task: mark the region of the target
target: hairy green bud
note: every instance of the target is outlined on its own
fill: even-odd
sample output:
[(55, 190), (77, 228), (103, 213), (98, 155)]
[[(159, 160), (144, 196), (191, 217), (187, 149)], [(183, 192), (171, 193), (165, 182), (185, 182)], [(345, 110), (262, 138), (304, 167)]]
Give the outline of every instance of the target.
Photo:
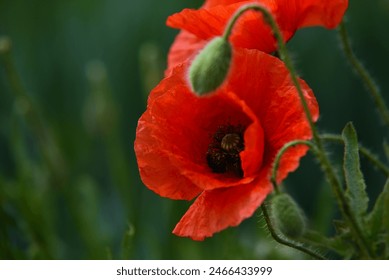
[(305, 233), (306, 227), (304, 215), (302, 211), (292, 197), (285, 193), (277, 195), (272, 199), (271, 210), (271, 214), (278, 229), (286, 236), (293, 238), (299, 237)]
[(203, 96), (217, 89), (224, 81), (228, 73), (230, 66), (232, 55), (232, 48), (230, 43), (223, 37), (217, 37), (205, 46), (205, 48), (195, 57), (189, 70), (189, 80), (193, 91), (199, 96)]

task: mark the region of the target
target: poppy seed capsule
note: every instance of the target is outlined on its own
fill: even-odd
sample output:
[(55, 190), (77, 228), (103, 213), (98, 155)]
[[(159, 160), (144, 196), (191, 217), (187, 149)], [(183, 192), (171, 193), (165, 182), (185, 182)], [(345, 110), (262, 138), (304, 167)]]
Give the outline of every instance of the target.
[(221, 144), (221, 148), (226, 151), (229, 152), (238, 153), (243, 150), (243, 143), (241, 137), (236, 133), (228, 133), (230, 134), (226, 134), (222, 139)]
[(232, 55), (232, 48), (229, 42), (224, 37), (217, 37), (205, 46), (205, 47), (194, 59), (189, 69), (189, 79), (192, 89), (196, 95), (203, 96), (217, 89), (224, 81), (228, 73), (230, 66)]
[(278, 229), (285, 235), (292, 238), (296, 238), (302, 236), (306, 229), (305, 219), (302, 211), (293, 199), (292, 197), (285, 193), (276, 195), (271, 202), (271, 214), (274, 221)]

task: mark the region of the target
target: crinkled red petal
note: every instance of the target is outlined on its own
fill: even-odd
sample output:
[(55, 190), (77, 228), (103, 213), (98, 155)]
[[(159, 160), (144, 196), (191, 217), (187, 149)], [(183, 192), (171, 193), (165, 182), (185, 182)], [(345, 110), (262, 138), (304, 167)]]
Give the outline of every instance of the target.
[[(263, 149), (263, 132), (260, 124), (255, 115), (247, 105), (232, 92), (219, 92), (208, 98), (198, 98), (190, 91), (185, 78), (185, 66), (176, 67), (173, 74), (161, 82), (151, 93), (148, 103), (148, 108), (141, 118), (138, 124), (135, 146), (135, 150), (142, 179), (145, 185), (162, 196), (178, 199), (190, 199), (198, 193), (200, 189), (207, 190), (245, 184), (252, 182), (261, 164)], [(206, 160), (206, 154), (213, 135), (219, 127), (227, 124), (236, 125), (242, 125), (246, 127), (245, 138), (246, 153), (252, 156), (242, 156), (242, 166), (245, 176), (240, 178), (233, 174), (215, 174), (208, 166)], [(190, 184), (183, 185), (180, 183), (189, 180)], [(177, 178), (181, 182), (176, 182)]]
[(280, 14), (286, 17), (279, 17), (280, 25), (285, 26), (285, 28), (298, 28), (314, 26), (322, 26), (331, 29), (336, 27), (341, 21), (348, 7), (348, 0), (328, 0), (324, 1), (316, 0), (296, 0), (292, 1), (288, 0), (282, 0), (278, 6), (280, 10)]
[[(297, 92), (282, 61), (274, 57), (255, 50), (235, 49), (231, 72), (227, 81), (220, 91), (237, 91), (239, 95), (251, 108), (263, 125), (265, 143), (263, 161), (261, 165), (261, 170), (257, 172), (257, 178), (252, 182), (243, 186), (236, 186), (232, 188), (220, 189), (203, 192), (197, 199), (174, 229), (174, 233), (180, 236), (186, 236), (196, 240), (202, 240), (227, 227), (237, 225), (244, 219), (251, 216), (271, 189), (270, 178), (271, 168), (276, 154), (281, 147), (290, 141), (298, 139), (308, 139), (312, 137), (311, 130), (307, 121)], [(277, 180), (282, 181), (288, 173), (294, 171), (298, 166), (300, 158), (308, 151), (307, 146), (298, 146), (289, 150), (284, 156), (280, 164)], [(312, 92), (305, 82), (300, 80), (301, 85), (310, 110), (315, 121), (318, 117), (318, 105)], [(250, 153), (246, 155), (241, 154), (242, 162), (245, 156), (250, 157)]]
[(199, 51), (204, 48), (208, 41), (199, 38), (193, 34), (183, 29), (176, 37), (174, 42), (171, 47), (168, 56), (168, 66), (165, 72), (165, 77), (171, 74), (173, 68), (178, 65), (185, 62), (187, 60), (192, 60), (193, 57), (198, 54)]
[[(176, 67), (170, 76), (163, 80), (152, 92), (148, 101), (148, 107), (138, 124), (135, 149), (142, 179), (149, 188), (163, 196), (179, 199), (190, 199), (199, 194), (200, 195), (176, 227), (173, 233), (183, 236), (189, 236), (196, 240), (200, 240), (229, 226), (235, 226), (253, 213), (271, 189), (269, 177), (274, 158), (279, 149), (287, 142), (298, 139), (311, 139), (311, 131), (307, 121), (296, 90), (282, 61), (272, 56), (256, 50), (235, 49), (231, 68), (227, 79), (217, 92), (206, 98), (196, 98), (187, 86), (186, 75), (187, 64)], [(220, 125), (225, 125), (226, 121), (230, 124), (242, 124), (247, 126), (244, 137), (245, 149), (240, 155), (245, 176), (241, 179), (226, 175), (212, 173), (205, 160), (205, 155), (213, 134)], [(299, 159), (307, 152), (307, 147), (299, 146), (290, 150), (282, 160), (277, 179), (280, 181), (298, 167)], [(314, 120), (318, 119), (318, 107), (314, 95), (305, 82), (299, 80)]]
[[(333, 28), (337, 26), (341, 20), (348, 6), (348, 0), (330, 0), (326, 1), (320, 0), (260, 0), (255, 1), (208, 1), (204, 7), (197, 10), (185, 9), (181, 12), (170, 16), (167, 21), (167, 25), (171, 27), (186, 30), (201, 39), (208, 40), (213, 37), (222, 35), (226, 25), (229, 20), (239, 7), (245, 4), (252, 3), (260, 3), (269, 9), (275, 17), (281, 29), (285, 41), (289, 40), (298, 28), (310, 26), (323, 26), (327, 28)], [(231, 38), (232, 43), (238, 47), (253, 48), (270, 53), (277, 49), (271, 30), (263, 20), (261, 15), (257, 12), (248, 12), (240, 18), (233, 31)]]
[(208, 8), (206, 7), (211, 7), (221, 5), (228, 5), (240, 2), (244, 2), (248, 0), (206, 0), (203, 6), (203, 7)]
[[(249, 105), (260, 121), (264, 132), (265, 144), (262, 168), (272, 163), (275, 156), (279, 149), (288, 142), (298, 139), (311, 139), (312, 133), (304, 112), (297, 92), (290, 78), (289, 72), (282, 61), (270, 55), (254, 50), (235, 49), (234, 58), (228, 81), (224, 86), (224, 90), (237, 92), (239, 89), (239, 97), (243, 99)], [(306, 153), (307, 149), (305, 146), (298, 146), (289, 151), (281, 162), (277, 179), (281, 180), (285, 178), (289, 172), (295, 170), (298, 166), (299, 158)], [(319, 112), (318, 104), (312, 91), (309, 87), (303, 80), (299, 79), (307, 103), (314, 121), (318, 120)]]
[(215, 233), (220, 231), (230, 226), (237, 226), (245, 219), (251, 216), (264, 200), (271, 190), (271, 184), (264, 173), (258, 179), (249, 184), (238, 186), (231, 188), (218, 189), (209, 191), (204, 191), (195, 201), (173, 230), (173, 233), (179, 236), (192, 238), (193, 240), (202, 241), (207, 237), (211, 237)]

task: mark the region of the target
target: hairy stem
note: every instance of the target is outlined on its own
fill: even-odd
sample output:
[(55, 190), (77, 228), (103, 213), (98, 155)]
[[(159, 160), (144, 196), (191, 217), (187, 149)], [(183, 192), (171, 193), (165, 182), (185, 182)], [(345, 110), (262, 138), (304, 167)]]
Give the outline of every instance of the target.
[(272, 221), (270, 217), (270, 214), (265, 202), (261, 205), (262, 212), (268, 228), (270, 233), (274, 239), (276, 241), (279, 243), (289, 247), (293, 248), (306, 254), (307, 254), (315, 259), (323, 260), (327, 259), (325, 257), (309, 248), (295, 241), (293, 241), (278, 233), (273, 222)]
[(297, 74), (285, 45), (282, 34), (273, 16), (266, 7), (258, 4), (248, 4), (240, 8), (232, 18), (229, 23), (223, 36), (224, 38), (228, 39), (237, 20), (243, 13), (249, 10), (253, 10), (261, 12), (266, 23), (271, 27), (277, 42), (279, 48), (278, 51), (282, 60), (284, 61), (286, 67), (291, 75), (291, 79), (297, 91), (308, 122), (317, 148), (317, 157), (326, 176), (333, 190), (342, 215), (349, 225), (357, 241), (357, 243), (364, 257), (370, 259), (372, 254), (372, 252), (357, 222), (353, 212), (348, 204), (344, 194), (342, 185), (335, 172), (335, 171), (330, 162), (316, 128), (307, 102), (297, 76)]
[(291, 148), (296, 146), (297, 145), (304, 145), (308, 146), (313, 149), (316, 149), (316, 147), (312, 142), (305, 140), (296, 140), (287, 143), (279, 150), (274, 161), (272, 168), (272, 172), (271, 181), (276, 192), (278, 193), (280, 192), (278, 183), (277, 182), (277, 171), (278, 171), (281, 159), (285, 152)]
[(344, 22), (342, 22), (338, 29), (340, 39), (344, 53), (346, 57), (352, 66), (356, 73), (360, 78), (363, 82), (370, 93), (377, 108), (381, 118), (385, 125), (389, 127), (389, 111), (384, 100), (382, 95), (378, 87), (369, 73), (356, 56), (353, 51), (351, 45), (347, 31)]

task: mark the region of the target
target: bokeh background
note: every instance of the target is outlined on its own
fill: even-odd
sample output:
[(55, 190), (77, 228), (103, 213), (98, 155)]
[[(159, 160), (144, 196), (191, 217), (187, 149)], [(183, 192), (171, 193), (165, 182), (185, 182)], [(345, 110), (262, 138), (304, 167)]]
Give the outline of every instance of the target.
[[(139, 177), (133, 149), (137, 121), (144, 110), (148, 93), (162, 76), (169, 47), (178, 31), (165, 27), (166, 16), (187, 7), (197, 8), (202, 4), (201, 0), (175, 0), (167, 1), (145, 0), (79, 0), (57, 1), (27, 0), (0, 0), (0, 36), (8, 36), (12, 41), (12, 60), (20, 79), (6, 75), (3, 59), (0, 63), (0, 259), (262, 259), (305, 258), (305, 256), (275, 243), (266, 231), (259, 212), (236, 228), (230, 228), (201, 243), (171, 235), (172, 230), (191, 202), (169, 200), (158, 196), (143, 186)], [(310, 28), (299, 31), (288, 45), (300, 74), (312, 87), (320, 104), (321, 116), (318, 125), (321, 132), (339, 133), (348, 121), (353, 121), (357, 129), (360, 141), (385, 160), (382, 145), (387, 136), (375, 110), (371, 99), (343, 56), (336, 30)], [(372, 73), (388, 102), (389, 83), (387, 66), (389, 62), (389, 0), (351, 0), (346, 20), (356, 53)], [(301, 161), (301, 167), (286, 180), (286, 188), (305, 210), (311, 227), (329, 235), (333, 232), (331, 221), (337, 214), (333, 198), (314, 159), (309, 155)], [(362, 159), (362, 165), (372, 202), (383, 185), (385, 178)], [(341, 165), (342, 147), (328, 145), (332, 158), (337, 165)]]

